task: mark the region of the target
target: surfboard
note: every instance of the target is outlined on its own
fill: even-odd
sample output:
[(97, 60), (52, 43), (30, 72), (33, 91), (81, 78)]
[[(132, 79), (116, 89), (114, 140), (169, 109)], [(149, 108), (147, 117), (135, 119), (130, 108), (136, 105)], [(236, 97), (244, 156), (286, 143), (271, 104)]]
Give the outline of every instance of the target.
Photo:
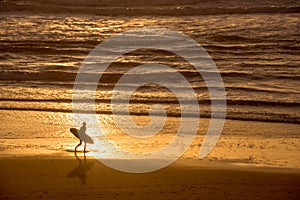
[(76, 137), (86, 143), (94, 144), (94, 143), (91, 137), (86, 134), (81, 134), (79, 137), (80, 130), (79, 130), (75, 128), (70, 128), (70, 132)]
[(70, 132), (76, 137), (79, 139), (80, 139), (78, 134), (79, 130), (75, 128), (70, 128)]

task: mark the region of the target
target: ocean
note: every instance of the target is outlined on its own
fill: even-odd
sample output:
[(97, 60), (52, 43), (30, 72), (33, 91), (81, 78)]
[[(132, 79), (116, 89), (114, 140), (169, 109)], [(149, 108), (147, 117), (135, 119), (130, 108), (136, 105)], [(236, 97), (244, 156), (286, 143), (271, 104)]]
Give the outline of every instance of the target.
[[(18, 134), (9, 128), (13, 126), (13, 122), (3, 126), (4, 130), (1, 130), (2, 148), (8, 150), (8, 139), (41, 138), (66, 138), (68, 127), (72, 126), (72, 96), (75, 79), (79, 68), (90, 51), (103, 41), (115, 35), (135, 28), (150, 27), (165, 28), (183, 33), (198, 42), (209, 54), (219, 70), (225, 86), (227, 105), (226, 119), (233, 120), (253, 121), (270, 123), (272, 122), (298, 125), (300, 121), (300, 31), (300, 2), (291, 0), (271, 1), (267, 0), (246, 2), (237, 0), (231, 1), (208, 1), (186, 0), (178, 2), (174, 1), (135, 1), (134, 5), (129, 1), (67, 1), (48, 1), (36, 0), (32, 1), (0, 1), (0, 19), (0, 71), (0, 107), (3, 123), (18, 117), (22, 112), (21, 124), (26, 122), (28, 112), (28, 119), (46, 122), (45, 129), (31, 132), (28, 126), (29, 134)], [(110, 118), (111, 110), (111, 93), (118, 79), (130, 69), (141, 64), (159, 63), (171, 66), (187, 78), (196, 94), (201, 112), (201, 118), (210, 119), (210, 96), (204, 81), (194, 68), (190, 67), (184, 59), (165, 51), (149, 49), (141, 49), (122, 56), (115, 61), (105, 73), (98, 85), (95, 100), (97, 114), (104, 118)], [(133, 117), (141, 117), (147, 121), (150, 104), (162, 104), (167, 111), (168, 116), (175, 120), (180, 116), (180, 106), (174, 95), (169, 91), (156, 85), (147, 85), (140, 88), (130, 100), (130, 110)], [(95, 76), (99, 72), (91, 70), (88, 75)], [(299, 137), (299, 130), (291, 133), (294, 137)], [(17, 128), (18, 133), (22, 132), (22, 128)], [(52, 130), (50, 135), (44, 130)], [(120, 101), (121, 106), (127, 102)], [(96, 84), (88, 82), (81, 84)], [(59, 147), (65, 148), (63, 143)], [(27, 145), (21, 142), (23, 147)]]

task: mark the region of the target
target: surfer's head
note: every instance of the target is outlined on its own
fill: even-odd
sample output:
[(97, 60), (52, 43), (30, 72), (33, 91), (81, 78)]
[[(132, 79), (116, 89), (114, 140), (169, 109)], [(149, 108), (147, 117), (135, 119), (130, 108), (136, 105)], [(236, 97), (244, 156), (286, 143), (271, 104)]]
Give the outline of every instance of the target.
[(83, 126), (86, 126), (86, 122), (83, 122)]

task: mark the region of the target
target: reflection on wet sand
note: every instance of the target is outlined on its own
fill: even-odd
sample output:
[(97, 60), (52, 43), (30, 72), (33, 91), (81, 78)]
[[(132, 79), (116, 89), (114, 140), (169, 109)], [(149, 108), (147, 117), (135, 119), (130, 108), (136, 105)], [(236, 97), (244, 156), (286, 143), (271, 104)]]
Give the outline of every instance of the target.
[(76, 150), (74, 154), (75, 156), (75, 157), (78, 161), (78, 166), (77, 166), (68, 173), (67, 177), (69, 178), (78, 177), (81, 181), (82, 184), (86, 184), (87, 175), (85, 174), (90, 170), (91, 170), (94, 164), (95, 163), (89, 162), (87, 162), (86, 156), (84, 152), (83, 161), (78, 155), (77, 157), (77, 152)]

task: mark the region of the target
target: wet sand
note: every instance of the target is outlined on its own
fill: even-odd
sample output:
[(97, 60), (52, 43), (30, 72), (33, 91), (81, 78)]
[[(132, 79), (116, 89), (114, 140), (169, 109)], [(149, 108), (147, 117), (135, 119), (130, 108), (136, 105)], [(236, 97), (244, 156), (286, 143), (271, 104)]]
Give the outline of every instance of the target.
[(184, 165), (185, 161), (178, 161), (170, 166), (155, 172), (143, 174), (132, 174), (120, 172), (104, 166), (100, 162), (89, 157), (85, 161), (81, 154), (78, 161), (75, 157), (63, 158), (58, 159), (55, 157), (19, 157), (21, 158), (4, 157), (0, 158), (1, 173), (0, 194), (0, 199), (84, 199), (212, 199), (216, 198), (225, 199), (300, 199), (300, 171), (298, 170), (271, 168), (256, 168), (232, 166), (220, 166), (210, 162), (210, 166)]

